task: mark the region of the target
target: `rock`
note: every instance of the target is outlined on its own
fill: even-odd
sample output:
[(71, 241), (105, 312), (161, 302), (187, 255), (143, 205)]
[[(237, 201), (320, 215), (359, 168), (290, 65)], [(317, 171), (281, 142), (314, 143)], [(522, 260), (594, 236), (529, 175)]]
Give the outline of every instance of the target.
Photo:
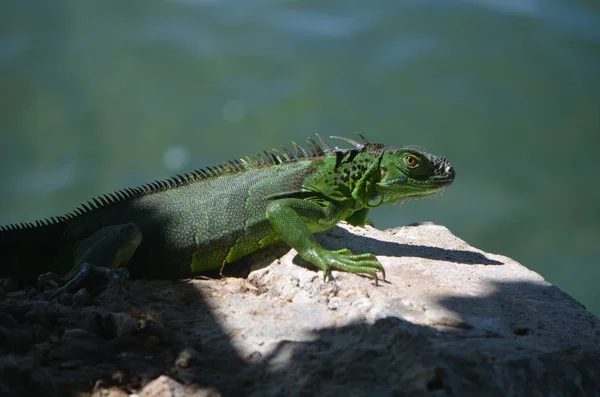
[(139, 394), (140, 397), (214, 397), (218, 397), (221, 395), (216, 391), (210, 388), (198, 390), (187, 390), (181, 384), (169, 377), (162, 375), (145, 386)]
[(281, 248), (262, 252), (247, 278), (176, 280), (127, 280), (120, 294), (103, 294), (88, 304), (68, 306), (27, 299), (24, 294), (7, 295), (0, 304), (0, 350), (0, 390), (17, 395), (123, 394), (136, 392), (141, 396), (204, 396), (235, 395), (258, 396), (342, 395), (455, 396), (600, 396), (600, 321), (572, 298), (510, 258), (477, 250), (438, 225), (423, 223), (386, 231), (342, 225), (316, 237), (329, 249), (349, 248), (355, 253), (374, 252), (386, 269), (386, 282), (380, 280), (378, 287), (370, 277), (334, 271), (333, 281), (323, 282), (322, 273), (300, 259), (293, 250), (280, 255)]
[(180, 352), (178, 356), (175, 361), (176, 365), (181, 368), (187, 368), (193, 365), (197, 362), (199, 357), (199, 353), (195, 349), (188, 347)]
[(109, 388), (98, 388), (94, 390), (91, 396), (92, 397), (126, 397), (130, 396), (123, 390), (116, 387), (111, 387)]
[[(593, 390), (600, 390), (600, 382), (595, 374), (600, 374), (600, 322), (580, 304), (533, 272), (509, 258), (475, 249), (453, 235), (444, 227), (432, 224), (421, 224), (385, 231), (344, 225), (318, 236), (323, 245), (331, 249), (350, 247), (355, 253), (374, 252), (386, 268), (386, 281), (376, 286), (371, 278), (333, 271), (334, 282), (323, 283), (321, 274), (297, 265), (303, 262), (293, 250), (270, 266), (251, 272), (248, 280), (260, 294), (210, 294), (209, 303), (233, 346), (244, 356), (261, 353), (263, 366), (281, 371), (273, 380), (261, 384), (257, 395), (275, 395), (281, 387), (285, 372), (296, 378), (311, 379), (311, 393), (333, 395), (356, 388), (389, 394), (396, 390), (411, 390), (419, 396), (435, 391), (444, 395), (506, 395), (512, 390), (521, 390), (526, 395), (568, 394), (593, 395)], [(296, 385), (287, 384), (285, 395), (294, 395), (304, 388), (301, 382)]]
[(109, 339), (117, 338), (129, 335), (137, 329), (137, 322), (127, 313), (100, 311), (92, 312), (86, 323), (86, 331), (92, 334), (98, 335), (104, 338)]
[(139, 392), (140, 397), (185, 397), (183, 386), (179, 383), (168, 376), (163, 375), (158, 378), (152, 381), (145, 386), (140, 393)]
[(113, 322), (115, 329), (115, 335), (118, 337), (131, 334), (133, 332), (137, 329), (137, 323), (132, 317), (127, 314), (116, 313), (112, 313), (113, 315)]
[(13, 316), (7, 313), (0, 312), (0, 326), (10, 329), (16, 328), (18, 325), (17, 321), (15, 320)]
[(86, 288), (82, 288), (77, 291), (77, 292), (73, 294), (72, 299), (74, 307), (75, 306), (85, 306), (91, 304), (92, 299), (89, 293)]
[(56, 298), (59, 303), (66, 306), (70, 306), (73, 305), (73, 296), (71, 293), (67, 292), (63, 292)]
[(62, 337), (67, 339), (78, 338), (94, 338), (97, 336), (83, 329), (79, 328), (72, 328), (70, 329), (66, 329), (63, 333)]

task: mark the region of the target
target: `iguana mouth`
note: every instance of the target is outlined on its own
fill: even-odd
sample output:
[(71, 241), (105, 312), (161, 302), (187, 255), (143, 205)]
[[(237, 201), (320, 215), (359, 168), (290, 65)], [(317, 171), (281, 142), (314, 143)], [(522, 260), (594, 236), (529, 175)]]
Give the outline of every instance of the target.
[(447, 178), (443, 179), (436, 179), (432, 180), (434, 183), (444, 185), (451, 184), (454, 180), (454, 178)]

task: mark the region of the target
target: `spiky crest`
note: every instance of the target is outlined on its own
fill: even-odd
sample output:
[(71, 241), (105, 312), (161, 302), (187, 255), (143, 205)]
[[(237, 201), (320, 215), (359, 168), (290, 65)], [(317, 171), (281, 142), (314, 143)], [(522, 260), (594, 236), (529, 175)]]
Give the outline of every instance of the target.
[(359, 134), (364, 143), (364, 145), (343, 137), (332, 136), (331, 138), (341, 139), (353, 145), (355, 149), (333, 149), (316, 133), (317, 138), (321, 144), (321, 146), (311, 138), (307, 138), (308, 151), (296, 143), (292, 142), (295, 153), (282, 146), (281, 151), (275, 149), (237, 160), (233, 160), (201, 169), (194, 170), (165, 179), (152, 182), (133, 188), (127, 188), (93, 198), (65, 215), (25, 223), (5, 225), (0, 225), (0, 232), (21, 230), (58, 225), (98, 209), (127, 200), (185, 185), (191, 183), (228, 174), (240, 172), (252, 169), (287, 163), (291, 163), (301, 160), (315, 158), (333, 154), (340, 155), (352, 151), (362, 151), (382, 148), (385, 145), (368, 143), (364, 137)]
[[(357, 132), (356, 133), (361, 139), (364, 143), (360, 143), (353, 140), (345, 137), (335, 136), (330, 136), (330, 138), (337, 139), (341, 140), (348, 143), (353, 146), (356, 150), (361, 151), (366, 151), (380, 149), (386, 147), (386, 145), (379, 143), (372, 143), (368, 142), (364, 136)], [(336, 146), (334, 151), (345, 151), (345, 149), (340, 149)]]

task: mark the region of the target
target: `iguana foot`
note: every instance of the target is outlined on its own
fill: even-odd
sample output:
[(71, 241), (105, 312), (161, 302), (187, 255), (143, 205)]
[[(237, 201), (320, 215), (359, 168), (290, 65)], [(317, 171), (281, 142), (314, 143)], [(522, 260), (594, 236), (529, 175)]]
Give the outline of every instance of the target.
[(382, 279), (385, 282), (385, 271), (383, 265), (379, 262), (374, 254), (368, 253), (353, 255), (349, 249), (342, 249), (335, 251), (323, 251), (315, 262), (323, 270), (325, 282), (331, 278), (331, 270), (335, 269), (357, 274), (364, 274), (371, 275), (375, 281), (375, 285), (378, 285), (378, 278), (377, 273), (381, 271)]
[[(48, 299), (49, 301), (65, 292), (69, 292), (81, 287), (85, 279), (93, 272), (99, 273), (105, 275), (108, 279), (123, 282), (128, 278), (129, 274), (127, 268), (110, 269), (105, 267), (96, 266), (86, 262), (81, 265), (78, 272), (69, 280), (65, 282), (63, 280), (62, 285), (53, 292)], [(56, 274), (47, 273), (39, 277), (51, 277), (53, 281), (57, 281)], [(63, 277), (57, 276), (61, 279)]]

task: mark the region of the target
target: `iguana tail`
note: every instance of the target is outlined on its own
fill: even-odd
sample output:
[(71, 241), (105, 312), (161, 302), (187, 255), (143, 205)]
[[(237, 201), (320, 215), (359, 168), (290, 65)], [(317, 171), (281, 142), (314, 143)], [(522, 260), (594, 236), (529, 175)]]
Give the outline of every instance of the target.
[(0, 226), (0, 278), (8, 277), (26, 280), (35, 280), (40, 273), (51, 270), (58, 272), (67, 271), (72, 265), (72, 250), (65, 238), (66, 226), (64, 222), (58, 221), (45, 224), (41, 221), (36, 224), (24, 224), (4, 226)]

